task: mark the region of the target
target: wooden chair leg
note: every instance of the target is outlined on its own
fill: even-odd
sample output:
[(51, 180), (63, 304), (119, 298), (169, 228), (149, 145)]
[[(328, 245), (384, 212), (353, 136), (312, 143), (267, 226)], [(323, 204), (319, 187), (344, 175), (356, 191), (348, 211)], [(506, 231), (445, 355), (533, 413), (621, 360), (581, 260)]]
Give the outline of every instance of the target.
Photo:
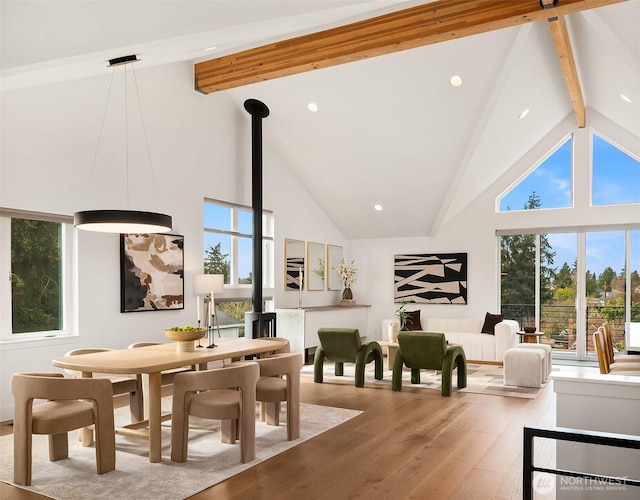
[(67, 432), (53, 435), (49, 435), (49, 460), (53, 462), (54, 461), (60, 460), (68, 457), (68, 435)]
[(144, 420), (144, 405), (142, 389), (138, 390), (130, 393), (130, 397), (129, 399), (131, 420), (133, 424), (134, 423)]

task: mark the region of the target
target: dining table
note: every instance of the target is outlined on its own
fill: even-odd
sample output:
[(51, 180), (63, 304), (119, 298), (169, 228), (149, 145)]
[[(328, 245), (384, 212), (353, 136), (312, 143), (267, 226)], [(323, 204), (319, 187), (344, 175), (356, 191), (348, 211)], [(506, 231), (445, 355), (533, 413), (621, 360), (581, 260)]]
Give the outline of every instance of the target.
[(215, 340), (216, 348), (195, 348), (193, 352), (180, 352), (174, 343), (165, 343), (137, 348), (119, 349), (87, 354), (61, 357), (53, 359), (53, 365), (60, 368), (79, 371), (84, 378), (91, 378), (94, 373), (104, 373), (143, 376), (147, 392), (144, 396), (148, 402), (145, 406), (147, 420), (116, 428), (116, 433), (148, 440), (149, 462), (161, 462), (162, 437), (161, 428), (163, 417), (161, 410), (162, 389), (161, 384), (161, 372), (186, 366), (195, 365), (206, 369), (208, 362), (231, 360), (253, 355), (264, 356), (278, 349), (273, 340), (236, 338), (219, 338)]

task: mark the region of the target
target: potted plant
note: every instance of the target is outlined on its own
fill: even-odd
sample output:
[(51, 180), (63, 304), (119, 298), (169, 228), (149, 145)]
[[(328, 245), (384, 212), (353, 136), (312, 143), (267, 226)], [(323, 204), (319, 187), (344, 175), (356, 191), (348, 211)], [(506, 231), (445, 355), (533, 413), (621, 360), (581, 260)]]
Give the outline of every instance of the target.
[(399, 320), (400, 324), (400, 331), (407, 331), (407, 324), (411, 324), (412, 322), (411, 318), (410, 318), (406, 309), (407, 304), (413, 303), (409, 300), (402, 299), (399, 307), (395, 312), (395, 316), (397, 316)]

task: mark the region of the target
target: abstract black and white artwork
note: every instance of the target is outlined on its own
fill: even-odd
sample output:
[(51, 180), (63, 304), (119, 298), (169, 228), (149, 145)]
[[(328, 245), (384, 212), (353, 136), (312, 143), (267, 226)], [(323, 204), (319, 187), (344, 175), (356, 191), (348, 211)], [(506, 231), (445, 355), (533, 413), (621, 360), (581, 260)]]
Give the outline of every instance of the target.
[(467, 253), (448, 253), (446, 254), (398, 254), (394, 256), (394, 302), (409, 301), (417, 303), (450, 304), (467, 304)]
[(184, 309), (184, 253), (183, 249), (184, 237), (179, 235), (159, 234), (150, 234), (122, 234), (120, 238), (121, 248), (121, 312), (129, 312), (180, 309)]

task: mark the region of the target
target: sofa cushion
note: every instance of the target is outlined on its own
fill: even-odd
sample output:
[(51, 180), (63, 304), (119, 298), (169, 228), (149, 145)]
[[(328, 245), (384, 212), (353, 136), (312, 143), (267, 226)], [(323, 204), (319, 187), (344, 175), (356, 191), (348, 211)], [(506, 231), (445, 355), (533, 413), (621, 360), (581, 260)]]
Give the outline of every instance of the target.
[(495, 325), (503, 320), (504, 315), (500, 314), (492, 314), (487, 312), (485, 316), (485, 320), (480, 333), (492, 334), (493, 336), (495, 333)]
[(415, 311), (407, 311), (406, 314), (407, 318), (405, 323), (406, 327), (409, 331), (421, 331), (422, 329), (421, 321), (420, 316), (421, 310), (417, 310)]
[(446, 333), (451, 332), (463, 332), (480, 334), (483, 321), (482, 317), (478, 319), (460, 318), (441, 318), (423, 317), (422, 322), (423, 330), (434, 332), (442, 332)]

